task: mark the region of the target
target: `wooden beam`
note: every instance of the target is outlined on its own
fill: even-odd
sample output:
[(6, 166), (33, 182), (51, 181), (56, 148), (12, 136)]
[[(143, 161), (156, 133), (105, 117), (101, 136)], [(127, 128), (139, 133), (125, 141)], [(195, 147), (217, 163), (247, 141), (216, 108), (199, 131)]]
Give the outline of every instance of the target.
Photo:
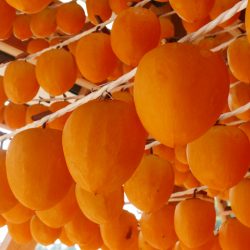
[(13, 46), (1, 41), (0, 42), (0, 51), (4, 52), (14, 57), (18, 57), (24, 53), (25, 52), (17, 48), (13, 47)]

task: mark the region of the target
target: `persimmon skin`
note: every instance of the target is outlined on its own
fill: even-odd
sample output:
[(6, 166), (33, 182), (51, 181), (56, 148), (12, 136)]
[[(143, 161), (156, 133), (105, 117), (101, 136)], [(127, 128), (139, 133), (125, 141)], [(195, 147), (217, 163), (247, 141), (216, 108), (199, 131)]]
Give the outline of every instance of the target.
[(25, 244), (29, 243), (32, 239), (31, 233), (30, 230), (30, 221), (27, 221), (27, 222), (20, 224), (7, 223), (8, 229), (8, 231), (10, 235), (14, 241), (20, 244)]
[(177, 13), (180, 17), (186, 21), (191, 23), (196, 22), (205, 18), (209, 15), (209, 13), (213, 7), (215, 0), (191, 0), (187, 1), (183, 0), (169, 0), (171, 6)]
[(245, 29), (246, 27), (248, 41), (250, 42), (250, 31), (249, 33), (250, 29), (250, 4), (249, 2), (246, 9), (245, 20)]
[(161, 33), (159, 20), (155, 14), (150, 10), (140, 7), (135, 8), (130, 8), (126, 9), (119, 13), (119, 14), (114, 22), (111, 33), (111, 45), (114, 52), (119, 59), (124, 63), (128, 65), (134, 66), (138, 65), (139, 62), (143, 55), (149, 51), (157, 46), (160, 38), (160, 33)]
[[(232, 111), (246, 104), (250, 101), (250, 85), (243, 82), (240, 82), (230, 88), (229, 105), (230, 110)], [(237, 114), (236, 117), (240, 119), (245, 121), (249, 121), (250, 117), (250, 111), (248, 110), (240, 114)]]
[[(48, 124), (48, 127), (55, 129), (61, 130), (62, 131), (66, 122), (69, 117), (71, 113), (72, 112), (69, 112), (64, 115), (60, 117), (59, 117)], [(51, 112), (55, 112), (69, 105), (69, 102), (65, 101), (58, 101), (60, 102), (55, 102), (50, 105), (49, 109)]]
[(8, 38), (11, 34), (12, 26), (16, 15), (15, 12), (16, 12), (14, 8), (12, 8), (7, 2), (9, 1), (1, 0), (0, 1), (0, 17), (1, 15), (0, 24), (0, 40), (4, 40)]
[(56, 30), (57, 25), (56, 22), (56, 9), (47, 8), (40, 12), (36, 14), (32, 15), (30, 23), (30, 28), (34, 36), (38, 38), (43, 38), (48, 37), (53, 34)]
[(161, 39), (165, 38), (169, 38), (174, 36), (175, 34), (175, 29), (173, 24), (169, 18), (165, 17), (159, 17), (160, 24), (161, 28), (161, 37), (160, 37)]
[(93, 236), (91, 240), (88, 243), (80, 245), (80, 249), (83, 250), (89, 250), (96, 249), (100, 249), (100, 248), (103, 244), (103, 242), (100, 231), (99, 229)]
[[(141, 121), (148, 133), (165, 145), (171, 147), (178, 145), (184, 145), (200, 136), (214, 124), (224, 108), (226, 104), (229, 90), (229, 81), (227, 69), (221, 56), (206, 50), (201, 49), (195, 45), (175, 43), (169, 43), (152, 50), (146, 54), (140, 62), (135, 78), (134, 89), (134, 99), (137, 112)], [(207, 105), (212, 100), (211, 105)]]
[(182, 146), (176, 146), (175, 149), (175, 156), (178, 161), (184, 164), (188, 164), (187, 159), (186, 149), (186, 145)]
[(179, 243), (175, 249), (176, 250), (222, 250), (218, 242), (218, 237), (213, 236), (210, 240), (203, 245), (199, 247), (191, 248), (190, 248), (186, 246), (181, 242), (177, 242)]
[(6, 225), (6, 220), (2, 217), (4, 216), (0, 215), (0, 227), (2, 227)]
[(4, 108), (4, 120), (7, 126), (12, 129), (16, 129), (25, 126), (25, 118), (27, 107), (24, 105), (18, 105), (11, 102)]
[(117, 218), (115, 220), (111, 221), (108, 223), (100, 225), (101, 235), (105, 245), (111, 249), (120, 249), (118, 250), (135, 249), (131, 247), (135, 244), (138, 244), (138, 236), (137, 221), (134, 215), (124, 210), (123, 210), (122, 214)]
[(143, 213), (139, 223), (140, 223), (141, 230), (144, 240), (150, 244), (153, 247), (157, 249), (168, 249), (174, 245), (177, 240), (177, 236), (175, 232), (174, 225), (174, 221), (175, 205), (171, 204), (167, 204), (169, 205), (166, 205), (160, 209), (152, 213)]
[(229, 199), (231, 206), (233, 212), (237, 218), (241, 223), (247, 227), (250, 227), (249, 209), (249, 205), (248, 203), (250, 199), (250, 195), (249, 191), (250, 185), (250, 180), (246, 178), (241, 181), (235, 186), (230, 189), (229, 195)]
[(219, 230), (219, 241), (222, 249), (229, 250), (241, 249), (242, 250), (247, 250), (249, 249), (250, 241), (250, 228), (245, 226), (238, 221), (237, 218), (231, 218), (225, 221), (221, 226)]
[(185, 178), (184, 184), (183, 182), (185, 188), (188, 189), (195, 188), (200, 186), (200, 182), (196, 179), (190, 171), (189, 172), (186, 179)]
[(166, 146), (162, 144), (161, 144), (159, 145), (158, 145), (154, 147), (153, 148), (153, 153), (161, 158), (166, 160), (170, 162), (171, 163), (173, 163), (175, 160), (175, 154), (174, 149)]
[[(113, 9), (111, 10), (117, 14), (119, 14), (121, 11), (130, 7), (131, 1), (129, 0), (108, 0), (110, 8)], [(141, 0), (134, 0), (136, 1), (132, 1), (134, 2), (138, 2)]]
[(250, 122), (248, 122), (241, 124), (239, 127), (240, 129), (244, 131), (244, 133), (248, 136), (249, 142), (250, 140)]
[(152, 247), (149, 243), (145, 241), (141, 232), (140, 231), (138, 240), (139, 242), (138, 241), (139, 249), (141, 250), (157, 250), (156, 248)]
[(39, 85), (46, 91), (53, 96), (60, 95), (69, 90), (74, 84), (76, 79), (77, 69), (73, 57), (70, 53), (63, 49), (54, 49), (44, 53), (38, 57), (36, 68), (36, 75)]
[(6, 167), (6, 162), (5, 164), (6, 158), (6, 152), (2, 150), (0, 150), (0, 213), (2, 214), (9, 211), (11, 209), (17, 204), (17, 201), (12, 192), (9, 186), (7, 178)]
[(83, 27), (84, 26), (86, 17), (85, 18), (85, 13), (81, 6), (74, 2), (69, 2), (69, 3), (62, 5), (58, 8), (56, 16), (57, 26), (61, 31), (67, 34), (71, 35), (79, 33)]
[[(144, 152), (146, 133), (138, 118), (134, 108), (131, 104), (116, 100), (105, 100), (101, 101), (93, 101), (81, 106), (73, 112), (65, 124), (63, 132), (63, 143), (64, 153), (70, 173), (77, 184), (84, 189), (95, 194), (107, 193), (117, 189), (129, 179), (138, 165)], [(94, 142), (93, 138), (98, 138), (98, 146)], [(109, 153), (112, 152), (112, 161)], [(126, 144), (123, 143), (126, 139)], [(100, 118), (102, 121), (100, 124)]]
[(7, 3), (16, 9), (20, 11), (25, 13), (32, 14), (37, 13), (41, 11), (49, 5), (53, 0), (6, 0)]
[(72, 246), (75, 244), (70, 240), (69, 239), (65, 231), (65, 230), (64, 226), (61, 231), (61, 236), (60, 234), (59, 240), (64, 244), (68, 246)]
[(34, 214), (34, 213), (31, 209), (24, 207), (21, 203), (17, 203), (14, 207), (5, 213), (2, 214), (2, 215), (6, 220), (7, 221), (11, 223), (17, 224), (21, 224), (26, 222), (30, 220)]
[(237, 184), (245, 175), (248, 169), (250, 161), (250, 144), (248, 139), (244, 132), (239, 129), (240, 128), (229, 126), (214, 126), (209, 131), (199, 138), (188, 145), (187, 149), (189, 166), (193, 174), (202, 184), (214, 189), (223, 191)]
[(36, 211), (36, 215), (43, 223), (49, 227), (54, 228), (58, 228), (62, 227), (71, 220), (74, 216), (78, 209), (78, 207), (75, 195), (75, 185), (73, 184), (70, 188), (69, 190), (63, 198), (56, 204), (52, 207), (46, 210), (44, 210)]
[(178, 171), (184, 173), (188, 172), (190, 170), (188, 164), (184, 164), (180, 162), (176, 159), (175, 160), (173, 164), (173, 167)]
[(182, 172), (178, 170), (175, 168), (174, 167), (175, 179), (175, 185), (178, 186), (182, 187), (189, 176), (189, 171), (185, 172)]
[(53, 243), (59, 237), (61, 233), (61, 228), (57, 229), (48, 227), (43, 223), (40, 220), (37, 216), (33, 216), (32, 220), (31, 218), (30, 226), (31, 234), (34, 240), (39, 243), (43, 245), (49, 245)]
[(132, 176), (124, 185), (124, 190), (127, 196), (131, 203), (141, 210), (145, 212), (152, 212), (157, 210), (164, 206), (165, 202), (166, 203), (173, 191), (174, 185), (174, 171), (170, 163), (156, 156), (152, 155), (145, 155), (136, 170)]
[(85, 78), (94, 83), (99, 83), (107, 79), (109, 75), (113, 72), (115, 68), (117, 63), (117, 59), (111, 47), (110, 36), (104, 33), (93, 33), (87, 36), (86, 36), (79, 40), (77, 44), (75, 56), (78, 68), (79, 68), (80, 72)]
[[(239, 80), (246, 83), (250, 83), (250, 75), (249, 71), (250, 63), (250, 45), (248, 41), (247, 37), (240, 37), (234, 41), (228, 46), (227, 53), (228, 63), (231, 71), (234, 76)], [(241, 62), (239, 65), (239, 61)]]
[(193, 198), (186, 200), (182, 201), (176, 206), (174, 219), (175, 229), (177, 235), (180, 240), (188, 247), (193, 248), (201, 246), (207, 242), (213, 235), (213, 231), (215, 223), (216, 215), (215, 211), (214, 204), (209, 202), (198, 199)]
[(8, 97), (6, 95), (4, 88), (4, 79), (1, 75), (0, 77), (0, 107), (3, 107), (5, 102), (7, 101)]
[(26, 124), (28, 124), (34, 122), (34, 116), (38, 115), (47, 111), (48, 111), (48, 107), (41, 104), (35, 104), (33, 105), (32, 105), (28, 107), (27, 107), (25, 119), (26, 120)]
[(100, 1), (92, 0), (86, 0), (86, 4), (88, 15), (89, 20), (95, 25), (99, 24), (99, 22), (96, 18), (98, 15), (103, 22), (107, 20), (111, 17), (112, 12), (109, 5), (108, 0), (98, 0)]
[[(6, 165), (8, 182), (12, 191), (20, 203), (31, 209), (38, 210), (48, 209), (60, 201), (67, 192), (72, 184), (72, 180), (69, 174), (65, 161), (61, 144), (61, 133), (59, 130), (35, 128), (21, 132), (15, 136), (11, 142), (6, 155)], [(43, 173), (43, 178), (41, 178), (41, 173)]]
[(19, 104), (23, 104), (33, 99), (37, 93), (39, 88), (39, 86), (36, 79), (35, 70), (35, 66), (27, 62), (23, 61), (14, 61), (9, 64), (6, 69), (4, 76), (4, 86), (5, 92), (9, 99), (14, 103)]
[(67, 223), (64, 227), (66, 235), (68, 236), (69, 240), (79, 245), (86, 244), (92, 240), (99, 231), (100, 230), (98, 225), (92, 222), (88, 219), (85, 216), (80, 210), (78, 210), (71, 221)]
[(13, 26), (13, 32), (14, 36), (20, 40), (26, 40), (32, 37), (32, 32), (30, 28), (30, 22), (31, 18), (29, 15), (23, 14), (21, 15), (17, 15), (14, 21)]
[(27, 46), (27, 53), (32, 54), (42, 50), (48, 47), (49, 47), (49, 43), (48, 41), (44, 39), (39, 38), (37, 39), (30, 40)]
[(96, 195), (84, 190), (77, 185), (75, 189), (77, 201), (82, 212), (87, 218), (95, 223), (100, 224), (104, 224), (120, 216), (124, 203), (124, 195), (123, 188), (121, 187), (114, 191), (107, 194)]

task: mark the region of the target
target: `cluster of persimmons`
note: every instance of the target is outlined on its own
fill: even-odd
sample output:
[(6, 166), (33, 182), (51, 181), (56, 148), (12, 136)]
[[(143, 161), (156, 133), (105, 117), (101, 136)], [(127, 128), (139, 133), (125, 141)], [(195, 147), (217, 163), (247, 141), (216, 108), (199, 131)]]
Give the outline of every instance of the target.
[[(27, 53), (32, 54), (76, 35), (86, 29), (86, 25), (96, 25), (109, 19), (115, 13), (112, 29), (97, 30), (61, 48), (48, 49), (33, 60), (15, 60), (7, 64), (4, 74), (0, 79), (0, 121), (12, 130), (20, 128), (34, 121), (37, 115), (52, 113), (69, 105), (67, 101), (57, 101), (44, 105), (40, 103), (30, 105), (41, 87), (52, 97), (61, 96), (73, 87), (79, 77), (97, 86), (116, 79), (137, 67), (136, 75), (131, 81), (133, 87), (89, 102), (41, 127), (23, 130), (12, 138), (7, 152), (0, 149), (0, 224), (8, 226), (9, 233), (16, 242), (25, 244), (33, 240), (44, 245), (50, 245), (57, 239), (69, 246), (77, 244), (84, 250), (106, 249), (121, 250), (250, 250), (250, 180), (247, 175), (250, 164), (250, 111), (239, 113), (226, 120), (219, 119), (221, 114), (238, 109), (250, 101), (250, 46), (248, 37), (244, 34), (230, 43), (228, 48), (213, 53), (211, 49), (235, 37), (234, 32), (227, 32), (227, 27), (239, 22), (240, 13), (236, 13), (231, 19), (218, 25), (208, 36), (201, 37), (192, 43), (167, 42), (178, 33), (177, 27), (188, 33), (194, 32), (236, 4), (239, 0), (164, 0), (152, 1), (140, 7), (136, 6), (139, 1), (119, 0), (86, 0), (87, 14), (75, 0), (64, 4), (59, 1), (47, 0), (0, 0), (0, 39), (4, 40), (13, 35), (27, 45)], [(202, 195), (194, 192), (194, 196), (182, 197), (179, 201), (171, 198), (172, 193), (206, 185)], [(124, 195), (142, 213), (139, 222), (133, 214), (124, 209)], [(225, 217), (215, 204), (214, 199), (230, 206), (231, 213), (221, 223), (220, 216)], [(250, 6), (240, 30), (250, 34)], [(153, 138), (161, 143), (150, 150), (145, 150), (146, 141)], [(168, 13), (173, 11), (180, 22), (173, 21)]]

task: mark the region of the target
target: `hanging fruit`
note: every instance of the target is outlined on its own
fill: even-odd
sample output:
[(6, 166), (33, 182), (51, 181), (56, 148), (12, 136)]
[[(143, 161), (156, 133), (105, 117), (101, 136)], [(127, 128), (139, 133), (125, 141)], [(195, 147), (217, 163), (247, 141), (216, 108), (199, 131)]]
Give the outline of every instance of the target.
[(106, 79), (111, 75), (115, 68), (117, 63), (117, 59), (115, 55), (112, 50), (110, 42), (110, 36), (104, 33), (93, 33), (80, 39), (77, 44), (75, 56), (77, 64), (81, 74), (88, 80), (94, 83), (100, 83)]
[(93, 194), (81, 188), (80, 186), (76, 185), (76, 197), (80, 208), (83, 213), (87, 218), (95, 223), (100, 224), (104, 224), (120, 216), (124, 203), (124, 195), (123, 188), (121, 187), (114, 191), (110, 193), (106, 194)]
[(56, 9), (48, 8), (40, 12), (31, 16), (30, 27), (30, 28), (32, 32), (35, 37), (40, 38), (48, 37), (53, 34), (56, 30), (57, 26), (56, 21), (56, 13), (57, 13)]
[[(63, 132), (63, 145), (65, 158), (70, 172), (74, 180), (82, 188), (94, 194), (102, 194), (116, 190), (129, 179), (137, 167), (140, 161), (144, 151), (145, 141), (146, 136), (143, 128), (141, 125), (133, 106), (125, 102), (114, 100), (98, 100), (87, 103), (81, 106), (74, 111), (66, 122)], [(98, 139), (98, 145), (95, 143)]]
[(82, 29), (85, 23), (85, 13), (82, 7), (75, 2), (70, 2), (65, 4), (58, 7), (56, 15), (57, 28), (61, 31), (66, 34), (73, 35), (79, 33)]
[(250, 45), (248, 41), (247, 37), (240, 37), (231, 43), (228, 48), (227, 53), (228, 63), (231, 71), (234, 76), (239, 80), (246, 83), (250, 83), (250, 75), (248, 71), (248, 70), (250, 66)]
[(168, 204), (163, 207), (159, 210), (156, 211), (152, 213), (143, 213), (140, 222), (141, 231), (144, 238), (148, 243), (157, 249), (166, 249), (170, 248), (174, 245), (177, 240), (177, 236), (175, 232), (174, 225), (174, 219), (175, 205), (173, 204)]
[(1, 214), (9, 211), (14, 207), (16, 206), (17, 202), (17, 201), (12, 192), (9, 186), (7, 178), (6, 169), (6, 163), (5, 165), (6, 157), (6, 152), (2, 150), (0, 150), (0, 212)]
[(4, 213), (2, 213), (2, 215), (6, 220), (7, 221), (11, 223), (17, 224), (21, 224), (26, 222), (30, 220), (34, 214), (34, 212), (30, 209), (26, 207), (24, 207), (21, 203), (17, 203), (13, 208), (8, 211)]
[(0, 36), (0, 40), (4, 40), (9, 38), (11, 35), (12, 27), (16, 14), (15, 15), (15, 10), (16, 9), (12, 8), (9, 4), (5, 3), (9, 1), (1, 0), (0, 1)]
[(128, 65), (134, 66), (138, 65), (139, 62), (145, 53), (146, 53), (157, 46), (159, 42), (161, 30), (160, 26), (160, 22), (156, 15), (150, 10), (139, 7), (134, 8), (129, 8), (121, 12), (114, 21), (111, 33), (111, 45), (114, 52), (119, 59), (124, 63)]
[(237, 218), (230, 218), (222, 224), (219, 230), (219, 241), (222, 249), (231, 250), (239, 249), (244, 250), (248, 250), (250, 243), (250, 228), (245, 226), (238, 221)]
[(174, 185), (174, 171), (170, 163), (156, 156), (152, 155), (145, 155), (134, 173), (130, 179), (126, 182), (124, 186), (124, 190), (130, 202), (135, 206), (142, 211), (147, 212), (151, 212), (161, 209), (168, 200), (173, 191)]
[(6, 67), (6, 71), (5, 72), (3, 82), (4, 80), (4, 89), (6, 94), (10, 101), (17, 104), (23, 104), (27, 102), (32, 100), (36, 95), (38, 91), (39, 87), (38, 83), (37, 83), (35, 71), (35, 66), (27, 62), (23, 61), (13, 61)]
[(112, 221), (109, 222), (105, 224), (100, 225), (101, 233), (102, 238), (106, 246), (112, 249), (126, 250), (127, 249), (137, 249), (132, 247), (134, 247), (138, 245), (138, 236), (137, 221), (134, 215), (124, 210), (120, 216)]
[(46, 226), (53, 228), (60, 228), (62, 227), (71, 220), (73, 219), (74, 215), (78, 210), (78, 207), (75, 195), (75, 185), (73, 184), (65, 196), (56, 204), (52, 207), (46, 210), (35, 211), (37, 216)]
[(8, 232), (13, 240), (18, 243), (21, 244), (26, 244), (32, 241), (32, 236), (30, 230), (30, 221), (27, 221), (27, 222), (20, 224), (7, 223), (8, 228)]
[(250, 227), (249, 208), (248, 203), (250, 199), (250, 195), (249, 191), (250, 185), (250, 179), (246, 178), (246, 179), (241, 180), (238, 184), (230, 189), (229, 195), (229, 199), (231, 206), (233, 212), (237, 218), (241, 223), (247, 227)]
[(97, 0), (99, 1), (93, 0), (86, 0), (86, 6), (88, 14), (88, 17), (91, 22), (92, 23), (96, 25), (101, 22), (103, 22), (107, 20), (111, 17), (112, 12), (109, 6), (109, 4), (108, 0)]
[(69, 189), (72, 183), (64, 158), (61, 143), (61, 132), (58, 130), (37, 128), (24, 131), (16, 135), (11, 142), (7, 152), (6, 160), (7, 176), (10, 187), (17, 199), (23, 204), (29, 208), (36, 210), (43, 210), (52, 207), (64, 197)]
[(75, 62), (71, 53), (63, 49), (54, 49), (44, 53), (40, 56), (38, 58), (36, 66), (36, 75), (38, 82), (43, 89), (53, 96), (60, 95), (69, 90), (74, 84), (76, 80), (76, 72), (77, 74)]
[(22, 105), (18, 105), (11, 102), (4, 108), (4, 120), (7, 126), (11, 129), (16, 129), (25, 126), (25, 118), (27, 107), (28, 106)]
[(51, 228), (42, 223), (37, 216), (33, 216), (33, 217), (30, 222), (30, 228), (31, 234), (33, 238), (36, 242), (41, 244), (44, 245), (49, 245), (54, 243), (59, 237), (61, 233), (61, 229), (59, 228), (60, 229)]
[(215, 123), (227, 102), (229, 87), (229, 82), (227, 68), (222, 58), (218, 55), (206, 50), (199, 49), (199, 47), (189, 44), (169, 43), (152, 50), (144, 56), (140, 63), (135, 77), (134, 94), (134, 98), (137, 112), (142, 123), (148, 132), (156, 139), (167, 146), (172, 147), (179, 145), (184, 145), (200, 136), (210, 128)]
[(208, 242), (213, 235), (213, 232), (215, 223), (216, 215), (215, 211), (214, 204), (210, 202), (201, 200), (196, 198), (191, 198), (193, 199), (188, 199), (180, 202), (176, 207), (175, 211), (174, 220), (175, 230), (177, 235), (181, 242), (182, 242), (188, 247), (193, 248), (198, 247)]
[(92, 241), (95, 237), (95, 236), (99, 231), (100, 230), (98, 225), (88, 220), (80, 210), (78, 210), (71, 221), (64, 226), (65, 232), (69, 239), (71, 241), (79, 245), (83, 244), (87, 244)]
[(26, 40), (31, 38), (32, 36), (32, 32), (30, 28), (30, 23), (31, 17), (30, 15), (22, 14), (21, 15), (17, 15), (14, 21), (13, 26), (13, 33), (16, 38), (20, 40)]
[(214, 189), (223, 191), (237, 184), (244, 176), (248, 170), (250, 161), (250, 146), (248, 138), (243, 131), (236, 127), (228, 126), (214, 126), (209, 131), (199, 138), (188, 145), (187, 150), (189, 166), (193, 174), (202, 184)]

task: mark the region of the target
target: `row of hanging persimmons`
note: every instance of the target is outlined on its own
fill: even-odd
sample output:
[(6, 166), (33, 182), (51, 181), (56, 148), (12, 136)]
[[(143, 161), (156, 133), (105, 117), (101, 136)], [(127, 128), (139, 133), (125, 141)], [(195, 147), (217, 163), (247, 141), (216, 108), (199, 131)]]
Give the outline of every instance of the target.
[[(250, 197), (250, 180), (245, 178), (250, 162), (250, 136), (249, 111), (232, 118), (247, 121), (243, 125), (237, 126), (214, 125), (221, 114), (229, 109), (234, 109), (249, 101), (249, 83), (248, 70), (250, 46), (246, 37), (241, 37), (230, 45), (227, 52), (228, 68), (223, 57), (226, 53), (214, 53), (207, 50), (225, 38), (220, 36), (202, 42), (198, 45), (173, 43), (158, 46), (161, 36), (160, 22), (151, 9), (131, 7), (121, 11), (115, 21), (110, 35), (100, 32), (94, 33), (82, 38), (71, 52), (64, 49), (51, 50), (38, 57), (35, 66), (25, 61), (16, 61), (9, 64), (4, 75), (1, 94), (3, 98), (2, 104), (7, 98), (13, 102), (4, 108), (4, 119), (6, 124), (13, 128), (22, 126), (19, 120), (23, 119), (23, 124), (32, 121), (33, 116), (49, 109), (53, 112), (68, 104), (64, 103), (54, 103), (49, 107), (39, 105), (27, 107), (23, 104), (32, 99), (41, 85), (50, 95), (59, 95), (70, 89), (76, 80), (77, 72), (92, 83), (99, 84), (109, 78), (119, 64), (122, 69), (114, 78), (123, 73), (126, 64), (128, 68), (138, 66), (133, 91), (114, 94), (113, 98), (95, 100), (81, 106), (70, 114), (57, 119), (43, 128), (28, 129), (14, 136), (7, 151), (0, 151), (0, 209), (2, 225), (7, 224), (12, 239), (24, 244), (33, 239), (45, 245), (53, 243), (58, 237), (67, 245), (79, 244), (82, 249), (107, 249), (116, 250), (157, 249), (161, 250), (176, 249), (199, 249), (248, 250), (250, 243), (250, 221), (248, 205)], [(191, 188), (202, 185), (208, 186), (207, 195), (229, 201), (235, 218), (229, 218), (220, 226), (218, 234), (214, 234), (216, 214), (213, 202), (194, 197), (176, 203), (168, 202), (170, 196), (178, 187)], [(135, 207), (143, 212), (139, 225), (134, 215), (124, 210), (124, 192)], [(163, 144), (153, 148), (153, 154), (145, 153), (145, 141), (149, 135)], [(180, 1), (183, 12), (190, 11), (182, 1), (172, 0), (170, 5), (183, 17), (184, 13), (173, 6)], [(212, 1), (201, 1), (208, 17)], [(230, 91), (231, 100), (228, 107), (229, 84), (238, 80), (243, 83), (234, 84)], [(12, 1), (19, 4), (26, 1)], [(191, 17), (196, 14), (192, 10)]]

